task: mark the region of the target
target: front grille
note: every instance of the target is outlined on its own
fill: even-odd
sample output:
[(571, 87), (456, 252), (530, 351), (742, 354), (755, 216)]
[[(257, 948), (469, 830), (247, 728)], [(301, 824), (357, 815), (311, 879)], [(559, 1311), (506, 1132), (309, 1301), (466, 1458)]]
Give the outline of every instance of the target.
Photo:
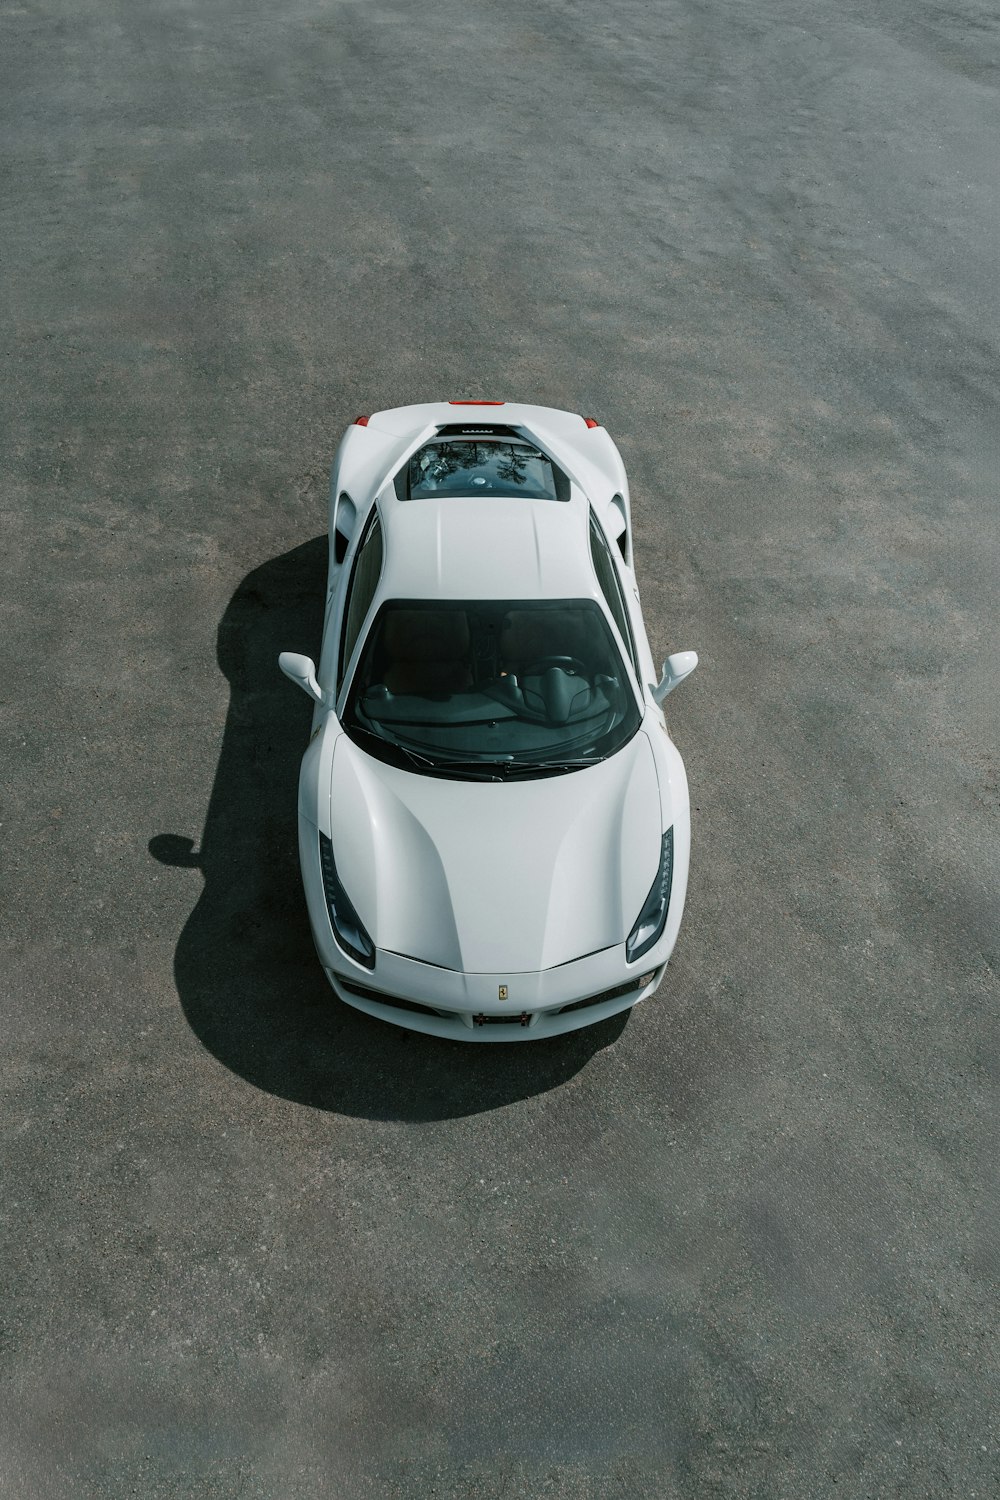
[[(440, 1019), (454, 1019), (458, 1013), (441, 1009), (376, 990), (338, 976), (338, 984), (350, 994), (388, 1007), (430, 1016)], [(641, 991), (649, 983), (650, 975), (644, 975), (639, 979), (633, 978), (615, 987), (543, 1013), (550, 1015), (561, 1015), (591, 1007)], [(529, 1025), (531, 1017), (529, 1012), (510, 1011), (505, 1013), (475, 1013), (472, 1018), (474, 1026), (493, 1025)]]
[(390, 1007), (440, 1018), (440, 1012), (432, 1007), (411, 1000), (381, 992), (342, 978), (338, 974), (338, 984), (346, 991), (358, 997)]
[[(557, 1013), (563, 1014), (593, 1006), (636, 992), (646, 987), (644, 983), (634, 978), (608, 990), (561, 1007)], [(649, 977), (644, 976), (647, 983)]]

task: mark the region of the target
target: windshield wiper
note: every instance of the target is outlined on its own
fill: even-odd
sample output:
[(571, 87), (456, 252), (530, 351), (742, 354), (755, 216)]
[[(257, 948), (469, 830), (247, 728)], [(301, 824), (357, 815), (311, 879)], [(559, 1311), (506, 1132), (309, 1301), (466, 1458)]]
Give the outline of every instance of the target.
[(461, 779), (497, 782), (503, 782), (507, 764), (500, 762), (442, 758), (433, 762), (434, 771), (439, 775)]
[(608, 757), (594, 754), (594, 756), (580, 757), (563, 761), (521, 761), (503, 765), (505, 778), (542, 773), (550, 773), (555, 774), (574, 771), (598, 764)]
[(355, 723), (346, 731), (349, 736), (359, 735), (364, 737), (378, 746), (384, 751), (397, 752), (408, 759), (411, 763), (421, 768), (436, 768), (438, 763), (431, 758), (395, 741), (389, 740), (373, 731)]
[(554, 760), (539, 761), (517, 760), (512, 757), (496, 760), (468, 760), (444, 756), (434, 758), (388, 738), (354, 722), (346, 732), (351, 736), (360, 736), (377, 746), (382, 759), (394, 753), (404, 758), (421, 770), (446, 777), (499, 783), (509, 779), (525, 779), (537, 775), (566, 773), (599, 763), (607, 757), (598, 755), (558, 761)]
[(504, 766), (491, 761), (469, 761), (444, 757), (436, 759), (395, 741), (387, 739), (366, 727), (355, 723), (346, 732), (350, 735), (362, 735), (383, 753), (381, 758), (386, 758), (385, 752), (395, 752), (404, 757), (420, 770), (443, 776), (453, 776), (457, 779), (471, 779), (498, 782), (504, 778), (496, 772), (504, 770)]
[(550, 774), (566, 773), (599, 763), (608, 757), (596, 755), (561, 761), (519, 761), (512, 757), (497, 761), (481, 761), (441, 759), (434, 762), (434, 769), (440, 774), (448, 775), (453, 773), (463, 778), (500, 782)]

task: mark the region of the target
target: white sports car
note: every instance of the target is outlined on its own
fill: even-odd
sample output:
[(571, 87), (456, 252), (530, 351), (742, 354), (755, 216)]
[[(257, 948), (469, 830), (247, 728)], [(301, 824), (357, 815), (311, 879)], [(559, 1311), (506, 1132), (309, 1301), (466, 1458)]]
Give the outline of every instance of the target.
[(456, 401), (403, 407), (355, 419), (338, 448), (331, 475), (330, 559), (320, 664), (286, 651), (278, 664), (314, 701), (313, 733), (302, 764), (298, 800), (300, 855), (307, 905), (319, 958), (338, 997), (374, 1017), (433, 1035), (479, 1042), (542, 1038), (598, 1022), (645, 999), (659, 984), (677, 936), (685, 897), (690, 843), (689, 797), (682, 759), (666, 731), (661, 701), (698, 664), (695, 652), (672, 654), (657, 675), (643, 626), (633, 565), (628, 485), (619, 450), (596, 420), (522, 403)]

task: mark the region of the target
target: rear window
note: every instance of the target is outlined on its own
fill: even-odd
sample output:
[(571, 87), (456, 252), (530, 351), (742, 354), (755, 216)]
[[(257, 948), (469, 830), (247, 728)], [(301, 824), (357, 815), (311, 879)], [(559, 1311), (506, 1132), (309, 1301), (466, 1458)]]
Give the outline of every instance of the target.
[(426, 444), (412, 456), (396, 480), (397, 496), (406, 500), (450, 496), (468, 498), (481, 496), (519, 497), (543, 500), (569, 500), (569, 480), (544, 453), (527, 440), (516, 437), (480, 437), (463, 435), (437, 439)]

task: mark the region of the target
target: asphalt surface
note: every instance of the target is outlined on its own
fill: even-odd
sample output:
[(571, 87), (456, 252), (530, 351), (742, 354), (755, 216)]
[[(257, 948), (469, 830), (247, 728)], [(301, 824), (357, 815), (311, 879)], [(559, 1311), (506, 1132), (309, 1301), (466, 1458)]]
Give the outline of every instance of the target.
[[(858, 3), (545, 0), (190, 5), (178, 0), (29, 0), (0, 19), (3, 286), (2, 811), (0, 1494), (15, 1500), (109, 1497), (654, 1497), (658, 1500), (995, 1497), (997, 1493), (997, 492), (1000, 479), (1000, 18), (983, 0)], [(463, 1048), (397, 1032), (337, 1006), (314, 963), (298, 882), (293, 801), (309, 706), (276, 672), (277, 650), (318, 648), (328, 460), (356, 412), (459, 395), (525, 399), (597, 415), (616, 437), (632, 476), (639, 578), (655, 651), (697, 648), (700, 669), (668, 703), (693, 790), (694, 850), (687, 914), (665, 983), (631, 1018), (537, 1046)]]

